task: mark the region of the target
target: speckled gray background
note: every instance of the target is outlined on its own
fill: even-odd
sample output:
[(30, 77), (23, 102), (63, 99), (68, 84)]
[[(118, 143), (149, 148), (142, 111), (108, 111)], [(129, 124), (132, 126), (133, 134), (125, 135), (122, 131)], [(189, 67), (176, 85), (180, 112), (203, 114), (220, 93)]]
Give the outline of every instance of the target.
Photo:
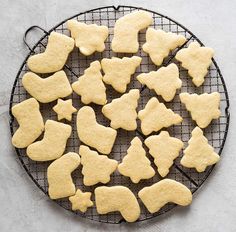
[[(123, 1), (95, 0), (91, 1), (85, 0), (16, 0), (1, 0), (0, 9), (0, 65), (1, 69), (0, 76), (0, 232), (9, 232), (13, 231), (24, 232), (32, 231), (36, 232), (47, 231), (51, 232), (74, 231), (143, 231), (168, 232), (172, 231), (211, 232), (232, 232), (236, 231), (236, 149), (234, 145), (236, 138), (235, 108), (236, 88), (236, 14), (236, 1), (232, 0), (174, 0), (151, 0), (147, 1), (139, 0), (134, 1), (130, 0)], [(201, 189), (194, 196), (194, 200), (190, 208), (177, 208), (161, 217), (141, 223), (114, 225), (102, 224), (77, 217), (54, 204), (34, 185), (21, 166), (10, 143), (8, 105), (11, 88), (17, 72), (24, 58), (28, 52), (22, 41), (23, 32), (30, 26), (36, 24), (48, 29), (68, 17), (82, 11), (101, 6), (122, 4), (138, 6), (142, 6), (167, 15), (181, 23), (193, 32), (201, 39), (203, 43), (214, 48), (216, 52), (215, 58), (221, 69), (228, 88), (230, 99), (231, 123), (221, 162), (217, 165), (212, 174)]]

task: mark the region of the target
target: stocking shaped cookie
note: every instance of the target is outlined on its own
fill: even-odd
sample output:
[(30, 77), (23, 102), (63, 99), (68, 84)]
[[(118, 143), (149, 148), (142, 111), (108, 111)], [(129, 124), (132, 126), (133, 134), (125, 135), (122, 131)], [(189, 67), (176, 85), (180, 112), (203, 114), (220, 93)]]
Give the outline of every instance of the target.
[(149, 153), (153, 156), (155, 165), (157, 166), (159, 174), (163, 177), (164, 177), (169, 173), (169, 169), (173, 164), (174, 158), (175, 160), (178, 156), (180, 151), (183, 147), (184, 145), (182, 141), (176, 138), (172, 137), (170, 137), (168, 132), (166, 131), (161, 131), (159, 135), (154, 135), (149, 137), (145, 140), (145, 144), (149, 149)]
[(181, 62), (183, 67), (188, 70), (188, 73), (192, 78), (193, 83), (198, 87), (202, 85), (204, 81), (204, 77), (205, 77), (208, 71), (208, 67), (209, 67), (212, 61), (213, 60), (211, 60), (214, 54), (214, 50), (211, 48), (205, 47), (201, 47), (199, 43), (197, 42), (193, 42), (189, 44), (188, 48), (184, 48), (177, 52), (176, 56), (175, 57), (177, 60)]
[(170, 109), (166, 108), (164, 104), (159, 102), (157, 98), (153, 97), (148, 102), (143, 110), (139, 111), (138, 116), (138, 117), (141, 121), (141, 129), (144, 135), (147, 135), (155, 131), (158, 131), (164, 127), (168, 127), (172, 125), (181, 123), (183, 119), (182, 118), (181, 116), (175, 113)]
[(180, 35), (170, 32), (166, 32), (162, 30), (156, 30), (152, 28), (148, 28), (147, 32), (146, 33), (146, 43), (143, 44), (143, 51), (149, 54), (150, 57), (154, 64), (158, 65), (158, 66), (162, 64), (163, 60), (167, 57), (170, 51), (175, 49), (180, 46), (181, 46), (186, 42), (186, 38), (184, 36)]
[(198, 127), (195, 127), (191, 134), (193, 134), (191, 138), (188, 142), (188, 146), (184, 151), (184, 155), (181, 160), (180, 163), (185, 167), (191, 168), (195, 168), (198, 172), (204, 172), (207, 166), (212, 165), (218, 162), (220, 158), (218, 154), (214, 152), (214, 148), (210, 145), (209, 146), (207, 138), (203, 135), (203, 131)]
[(182, 84), (182, 82), (179, 78), (179, 71), (177, 65), (176, 65), (172, 63), (166, 67), (161, 68), (156, 71), (152, 71), (148, 73), (143, 73), (137, 76), (138, 81), (142, 84), (146, 85), (149, 89), (153, 89), (156, 93), (156, 94), (161, 95), (164, 100), (167, 101), (171, 101), (174, 97), (176, 93), (176, 90), (181, 88)]
[(218, 92), (214, 92), (210, 94), (206, 93), (199, 95), (195, 94), (183, 93), (180, 94), (180, 99), (182, 103), (184, 103), (187, 109), (191, 114), (192, 119), (196, 121), (197, 125), (202, 128), (206, 128), (211, 122), (213, 119), (217, 119), (219, 118), (221, 113), (219, 109), (220, 105), (220, 95)]
[(111, 85), (115, 90), (121, 93), (125, 93), (128, 84), (130, 83), (131, 79), (131, 75), (135, 73), (136, 68), (140, 65), (142, 58), (135, 56), (131, 57), (125, 57), (121, 58), (113, 57), (110, 59), (106, 58), (102, 59), (101, 64), (102, 68), (104, 72), (103, 81), (107, 84)]
[(90, 64), (90, 67), (85, 70), (83, 75), (78, 78), (78, 81), (74, 82), (72, 85), (73, 90), (79, 95), (81, 96), (81, 101), (85, 104), (95, 103), (96, 104), (103, 105), (107, 102), (106, 97), (106, 90), (105, 86), (102, 81), (102, 75), (100, 71), (101, 70), (101, 66), (99, 62), (100, 61), (95, 61)]
[(155, 172), (153, 168), (151, 167), (151, 163), (147, 157), (146, 158), (146, 153), (143, 147), (142, 148), (142, 143), (140, 139), (136, 137), (131, 141), (131, 145), (127, 151), (127, 155), (123, 158), (122, 162), (118, 166), (118, 170), (122, 175), (130, 177), (130, 178), (133, 183), (137, 183), (142, 179), (148, 179), (154, 176)]
[(137, 127), (137, 121), (136, 123), (137, 114), (136, 109), (138, 105), (138, 100), (140, 95), (138, 89), (133, 89), (128, 93), (123, 95), (119, 98), (112, 100), (112, 102), (102, 107), (102, 112), (105, 116), (111, 120), (110, 126), (115, 129), (121, 128), (130, 131), (135, 130)]
[(95, 24), (92, 24), (88, 25), (84, 23), (79, 22), (76, 20), (68, 20), (67, 22), (67, 26), (68, 28), (71, 32), (71, 37), (75, 39), (75, 44), (80, 50), (80, 52), (86, 56), (90, 55), (96, 51), (100, 52), (104, 51), (105, 47), (104, 41), (105, 41), (108, 36), (108, 28), (105, 26), (99, 26)]
[(83, 166), (82, 171), (83, 177), (84, 175), (83, 181), (84, 185), (89, 186), (95, 185), (96, 184), (100, 182), (104, 184), (109, 182), (110, 180), (110, 175), (116, 170), (118, 163), (116, 160), (110, 159), (106, 156), (104, 155), (100, 155), (95, 151), (90, 150), (88, 146), (81, 145), (79, 151), (79, 153), (81, 157), (81, 163)]

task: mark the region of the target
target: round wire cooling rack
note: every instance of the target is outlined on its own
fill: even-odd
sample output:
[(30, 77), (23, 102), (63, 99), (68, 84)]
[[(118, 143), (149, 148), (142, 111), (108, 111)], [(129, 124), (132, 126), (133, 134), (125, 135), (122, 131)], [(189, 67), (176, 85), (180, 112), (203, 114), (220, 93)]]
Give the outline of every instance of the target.
[[(172, 62), (178, 65), (183, 84), (181, 89), (176, 95), (172, 102), (166, 103), (166, 106), (182, 116), (184, 120), (180, 125), (176, 125), (167, 129), (171, 135), (182, 140), (186, 146), (188, 141), (191, 136), (191, 132), (195, 125), (186, 109), (181, 103), (179, 97), (180, 92), (199, 93), (218, 91), (221, 97), (220, 105), (222, 114), (218, 120), (214, 120), (204, 131), (205, 135), (218, 154), (221, 154), (226, 139), (229, 123), (229, 99), (225, 83), (218, 66), (214, 59), (207, 75), (204, 84), (200, 87), (196, 88), (193, 84), (187, 73), (174, 58), (177, 51), (183, 47), (187, 47), (190, 42), (197, 41), (202, 45), (202, 43), (196, 36), (183, 26), (170, 18), (161, 14), (141, 8), (126, 6), (109, 6), (95, 9), (80, 13), (70, 18), (89, 24), (94, 23), (108, 26), (109, 30), (109, 35), (106, 41), (106, 48), (104, 52), (100, 53), (96, 53), (85, 58), (76, 48), (70, 55), (64, 69), (71, 83), (76, 81), (93, 60), (100, 60), (105, 57), (115, 57), (131, 56), (131, 54), (116, 54), (111, 49), (111, 42), (113, 35), (113, 28), (116, 20), (126, 14), (136, 10), (146, 10), (152, 14), (154, 21), (151, 27), (183, 35), (188, 39), (182, 47), (172, 51), (164, 61), (163, 65), (165, 66)], [(53, 31), (69, 35), (68, 31), (65, 24), (68, 19), (63, 21), (50, 30), (47, 31), (37, 26), (30, 27), (25, 33), (24, 41), (30, 51), (23, 63), (16, 77), (12, 90), (10, 102), (10, 128), (12, 136), (18, 127), (17, 121), (14, 118), (11, 113), (12, 106), (30, 97), (22, 85), (22, 76), (29, 70), (26, 63), (30, 55), (44, 51), (46, 46), (49, 33)], [(162, 214), (174, 208), (175, 204), (167, 204), (158, 212), (153, 214), (149, 213), (140, 200), (137, 195), (138, 191), (143, 188), (159, 181), (162, 178), (157, 174), (151, 179), (142, 181), (138, 184), (134, 184), (127, 178), (116, 172), (111, 175), (111, 181), (107, 184), (108, 186), (119, 185), (127, 186), (137, 196), (141, 209), (141, 214), (138, 221), (145, 220)], [(180, 165), (180, 160), (183, 154), (181, 153), (174, 163), (167, 177), (179, 181), (189, 188), (193, 193), (199, 188), (213, 170), (214, 166), (208, 167), (205, 172), (199, 173), (192, 169), (185, 168)], [(141, 91), (138, 110), (143, 109), (148, 100), (153, 96), (156, 96), (154, 92), (142, 86), (135, 78), (138, 74), (152, 71), (157, 69), (148, 56), (142, 51), (141, 47), (145, 40), (145, 31), (140, 31), (139, 36), (140, 49), (136, 55), (142, 57), (142, 62), (133, 77), (127, 91), (133, 88), (137, 88)], [(29, 159), (26, 154), (26, 149), (16, 149), (16, 152), (23, 166), (28, 174), (37, 186), (48, 196), (47, 169), (50, 162), (36, 162)], [(143, 141), (145, 137), (140, 131), (140, 124), (136, 131), (130, 132), (119, 129), (116, 141), (112, 151), (109, 157), (115, 159), (120, 162), (126, 153), (131, 141), (134, 136), (139, 136)], [(86, 213), (74, 212), (76, 214), (97, 221), (111, 223), (120, 223), (124, 221), (119, 213), (115, 212), (104, 215), (98, 215), (95, 204)], [(65, 152), (73, 151), (78, 152), (80, 144), (76, 129), (76, 115), (73, 115), (73, 119), (71, 123), (72, 129), (72, 134), (68, 141), (66, 150)], [(94, 192), (95, 187), (99, 185), (88, 187), (84, 186), (82, 181), (81, 166), (71, 174), (76, 187), (86, 191)], [(45, 120), (50, 119), (57, 120), (57, 115), (52, 109), (56, 102), (45, 104), (40, 104), (40, 110)], [(31, 48), (27, 43), (26, 36), (29, 32), (36, 28), (42, 30), (43, 35), (37, 43)], [(109, 121), (101, 114), (101, 107), (91, 104), (96, 113), (98, 122), (104, 125), (109, 126)], [(109, 86), (107, 86), (107, 94), (108, 102), (121, 95), (116, 92)], [(64, 208), (71, 211), (71, 205), (67, 198), (65, 199), (55, 200), (55, 202)], [(79, 96), (74, 93), (69, 97), (73, 99), (73, 104), (78, 110), (82, 105)], [(152, 166), (157, 170), (153, 162), (153, 158), (147, 153), (148, 157), (152, 162)], [(94, 202), (94, 193), (91, 198)], [(163, 100), (158, 97), (161, 102)]]

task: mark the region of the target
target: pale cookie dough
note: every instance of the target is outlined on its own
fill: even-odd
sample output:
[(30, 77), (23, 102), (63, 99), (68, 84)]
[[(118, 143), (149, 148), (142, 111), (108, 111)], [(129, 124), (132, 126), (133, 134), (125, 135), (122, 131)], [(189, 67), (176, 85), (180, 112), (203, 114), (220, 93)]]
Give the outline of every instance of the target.
[(123, 93), (126, 91), (127, 87), (131, 80), (131, 75), (135, 73), (136, 68), (141, 64), (142, 58), (137, 56), (133, 56), (131, 57), (125, 57), (121, 58), (113, 57), (111, 59), (105, 58), (102, 59), (101, 64), (102, 68), (104, 72), (103, 81), (107, 84), (111, 85), (115, 90), (121, 93)]
[(95, 190), (95, 200), (98, 214), (106, 214), (110, 212), (119, 211), (123, 217), (127, 222), (133, 222), (137, 220), (139, 218), (140, 214), (140, 207), (136, 198), (129, 188), (122, 186), (114, 186), (110, 187), (102, 186), (101, 187), (97, 187)]
[(149, 89), (153, 89), (156, 93), (157, 95), (161, 95), (164, 100), (168, 102), (172, 100), (176, 94), (176, 90), (181, 88), (182, 84), (182, 82), (179, 77), (179, 72), (178, 68), (176, 64), (172, 63), (166, 67), (162, 67), (156, 71), (152, 71), (148, 73), (143, 73), (137, 76), (138, 81), (142, 84), (146, 85)]
[(130, 177), (130, 178), (133, 183), (137, 183), (142, 179), (148, 179), (154, 176), (155, 172), (153, 168), (151, 167), (151, 163), (147, 157), (146, 158), (146, 153), (142, 145), (142, 144), (141, 140), (137, 137), (135, 137), (131, 142), (131, 146), (129, 147), (127, 151), (127, 155), (123, 158), (122, 162), (118, 166), (118, 170), (122, 175)]
[(203, 131), (198, 127), (195, 127), (191, 134), (193, 134), (191, 138), (188, 142), (188, 146), (184, 151), (184, 155), (181, 160), (180, 163), (185, 167), (190, 168), (194, 168), (199, 172), (204, 172), (207, 166), (212, 165), (216, 163), (220, 160), (220, 156), (216, 153), (214, 152), (214, 148), (209, 144), (207, 138), (203, 135)]
[(220, 95), (218, 92), (214, 92), (209, 94), (207, 93), (202, 94), (198, 95), (197, 94), (181, 93), (180, 95), (180, 99), (190, 113), (193, 120), (195, 120), (198, 126), (202, 128), (206, 128), (211, 122), (213, 119), (217, 119), (220, 117), (221, 113), (219, 109), (220, 105)]
[(152, 185), (153, 186), (145, 187), (139, 191), (138, 195), (150, 213), (154, 213), (159, 211), (164, 205), (170, 202), (173, 203), (183, 206), (186, 206), (192, 203), (192, 194), (190, 190), (184, 185), (181, 183), (174, 180), (168, 179), (164, 179)]
[(43, 139), (39, 141), (37, 141), (28, 146), (26, 152), (29, 157), (30, 158), (35, 161), (48, 161), (53, 160), (58, 158), (62, 155), (65, 150), (67, 141), (70, 136), (72, 131), (71, 126), (63, 123), (58, 122), (51, 120), (47, 120), (45, 124), (45, 130)]
[(72, 210), (74, 211), (78, 210), (84, 213), (87, 211), (88, 207), (89, 207), (93, 206), (93, 202), (90, 200), (92, 192), (83, 192), (79, 189), (78, 188), (74, 196), (70, 196), (69, 199), (72, 205)]
[(102, 112), (104, 116), (111, 120), (110, 126), (115, 129), (121, 128), (130, 131), (134, 130), (137, 128), (137, 124), (136, 120), (137, 118), (137, 114), (136, 109), (138, 105), (138, 100), (140, 96), (139, 90), (137, 89), (133, 89), (129, 91), (129, 93), (123, 95), (119, 98), (112, 100), (112, 102), (102, 107)]
[(68, 20), (67, 23), (67, 27), (70, 31), (71, 33), (71, 37), (74, 38), (75, 42), (75, 46), (79, 48), (80, 51), (83, 55), (88, 56), (92, 54), (96, 51), (101, 52), (105, 50), (105, 46), (104, 41), (107, 39), (108, 35), (108, 28), (105, 26), (99, 26), (95, 24), (92, 24), (88, 25), (84, 23), (79, 22), (76, 20)]
[(167, 57), (170, 52), (178, 47), (183, 45), (186, 41), (186, 39), (183, 35), (179, 35), (171, 32), (166, 32), (162, 30), (156, 30), (152, 28), (148, 28), (146, 34), (146, 43), (144, 43), (142, 47), (144, 52), (148, 53), (153, 63), (159, 66), (162, 64), (163, 60)]
[(65, 35), (55, 32), (51, 32), (48, 38), (48, 43), (46, 48), (44, 52), (42, 53), (31, 56), (27, 61), (27, 64), (30, 70), (37, 73), (49, 73), (58, 71), (62, 69), (66, 62), (69, 54), (73, 49), (74, 47), (74, 40), (71, 38)]
[(55, 73), (47, 78), (42, 78), (36, 74), (32, 73), (33, 72), (28, 72), (23, 76), (22, 80), (22, 84), (29, 94), (42, 103), (46, 103), (51, 102), (59, 98), (63, 98), (66, 97), (72, 93), (72, 89), (68, 79), (64, 71), (60, 71)]
[(78, 81), (74, 82), (72, 85), (73, 90), (79, 95), (81, 96), (81, 101), (85, 104), (95, 103), (96, 104), (102, 105), (106, 104), (107, 100), (106, 99), (106, 88), (102, 80), (101, 67), (99, 61), (95, 61), (90, 64), (90, 67), (85, 70), (83, 75), (78, 78)]
[(12, 114), (16, 119), (19, 125), (19, 127), (15, 132), (12, 138), (12, 143), (15, 147), (20, 148), (24, 148), (28, 146), (36, 140), (41, 134), (44, 130), (44, 124), (42, 116), (39, 109), (39, 103), (34, 98), (30, 98), (30, 99), (25, 100), (13, 106), (11, 110)]
[(155, 135), (151, 136), (146, 139), (145, 140), (145, 145), (149, 148), (149, 152), (152, 156), (154, 158), (154, 162), (158, 169), (158, 173), (163, 177), (164, 177), (169, 173), (169, 169), (173, 164), (174, 158), (175, 160), (178, 156), (180, 151), (183, 147), (184, 145), (182, 141), (176, 138), (170, 136), (168, 132), (166, 131), (161, 131), (159, 135)]
[(47, 175), (49, 187), (48, 189), (49, 197), (52, 199), (57, 199), (66, 197), (71, 196), (75, 194), (75, 186), (72, 179), (71, 174), (79, 165), (80, 163), (80, 158), (78, 154), (73, 152), (69, 152), (51, 163), (48, 168), (47, 171)]
[(170, 109), (166, 108), (164, 104), (159, 102), (157, 98), (154, 97), (149, 100), (144, 109), (138, 112), (138, 117), (141, 121), (141, 129), (144, 135), (147, 135), (153, 132), (157, 132), (158, 131), (164, 127), (166, 128), (172, 125), (178, 124), (182, 122), (182, 120), (183, 120), (181, 116), (175, 113)]
[(152, 25), (153, 19), (151, 13), (144, 11), (140, 10), (142, 11), (136, 11), (126, 15), (118, 19), (115, 24), (114, 29), (114, 36), (112, 42), (112, 49), (114, 52), (125, 53), (134, 53), (138, 52), (139, 45), (138, 40), (138, 32), (143, 29), (147, 28), (151, 23)]
[(117, 132), (117, 131), (112, 128), (108, 127), (106, 127), (97, 123), (95, 114), (94, 110), (90, 107), (88, 106), (84, 106), (78, 111), (77, 116), (77, 130), (78, 136), (81, 141), (87, 145), (96, 149), (101, 153), (106, 154), (108, 155), (111, 151), (116, 138)]
[(116, 160), (110, 159), (105, 155), (101, 155), (96, 152), (97, 151), (90, 150), (88, 146), (81, 145), (79, 151), (79, 153), (81, 157), (81, 163), (83, 166), (82, 170), (83, 178), (83, 182), (85, 186), (90, 186), (94, 185), (98, 183), (102, 183), (104, 184), (109, 182), (110, 180), (110, 176), (116, 169), (118, 165), (118, 163)]
[(78, 110), (74, 107), (73, 107), (72, 103), (72, 99), (65, 100), (59, 99), (58, 99), (57, 103), (53, 108), (53, 110), (57, 113), (58, 117), (58, 120), (67, 119), (65, 120), (71, 121), (72, 119), (72, 114)]
[(199, 43), (197, 42), (193, 42), (189, 44), (188, 48), (184, 48), (177, 52), (175, 58), (182, 63), (182, 67), (188, 70), (188, 73), (192, 79), (193, 83), (198, 87), (202, 85), (204, 81), (204, 79), (208, 71), (208, 69), (212, 62), (212, 58), (214, 54), (214, 50), (212, 48), (206, 47), (201, 47)]

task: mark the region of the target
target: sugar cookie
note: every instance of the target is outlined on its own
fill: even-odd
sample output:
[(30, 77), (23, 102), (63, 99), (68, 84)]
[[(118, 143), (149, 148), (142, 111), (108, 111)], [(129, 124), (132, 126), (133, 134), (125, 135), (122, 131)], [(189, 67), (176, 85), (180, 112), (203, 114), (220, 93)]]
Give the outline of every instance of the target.
[(212, 62), (212, 58), (214, 54), (214, 50), (212, 48), (206, 47), (201, 47), (199, 43), (197, 42), (193, 42), (189, 44), (188, 48), (184, 48), (177, 52), (175, 58), (182, 63), (182, 67), (188, 70), (188, 73), (192, 79), (193, 83), (198, 87), (202, 85), (204, 81), (204, 79), (208, 71), (208, 69)]
[(149, 26), (153, 22), (152, 15), (148, 12), (140, 10), (141, 11), (136, 11), (126, 15), (118, 19), (115, 24), (114, 29), (114, 36), (112, 42), (112, 49), (114, 52), (125, 53), (134, 53), (138, 52), (139, 45), (138, 40), (138, 32), (143, 29), (144, 29)]
[(40, 136), (44, 129), (44, 124), (42, 116), (39, 109), (39, 103), (34, 98), (30, 98), (30, 99), (25, 100), (17, 104), (12, 107), (11, 111), (13, 115), (16, 119), (19, 125), (19, 127), (15, 132), (12, 138), (12, 143), (15, 147), (20, 148), (24, 148), (28, 146), (32, 143)]
[(121, 93), (123, 93), (126, 91), (127, 87), (131, 80), (131, 75), (135, 73), (136, 68), (140, 65), (142, 58), (137, 56), (133, 56), (131, 57), (125, 57), (121, 58), (113, 57), (111, 59), (105, 58), (102, 59), (101, 64), (102, 68), (104, 72), (103, 81), (107, 84), (111, 85), (115, 90)]
[(129, 188), (122, 186), (114, 186), (110, 187), (102, 186), (101, 187), (97, 187), (95, 190), (95, 200), (98, 214), (106, 214), (110, 212), (119, 211), (123, 217), (127, 222), (133, 222), (137, 220), (139, 218), (140, 214), (140, 208), (137, 200), (135, 196), (131, 191)]
[(193, 134), (191, 138), (188, 142), (188, 146), (184, 151), (184, 155), (181, 160), (180, 163), (184, 166), (190, 168), (194, 168), (199, 172), (204, 172), (207, 166), (212, 165), (216, 163), (220, 160), (220, 158), (218, 154), (214, 152), (214, 148), (209, 144), (207, 138), (203, 135), (203, 131), (198, 127), (195, 127), (191, 134)]
[(189, 205), (192, 201), (192, 194), (190, 190), (184, 185), (174, 180), (168, 179), (164, 179), (152, 185), (153, 186), (145, 187), (139, 191), (138, 195), (150, 213), (154, 213), (159, 211), (164, 205), (170, 202), (173, 203), (183, 206), (185, 206)]
[(158, 169), (159, 174), (163, 177), (164, 177), (169, 173), (169, 169), (173, 164), (174, 158), (175, 160), (178, 156), (180, 151), (183, 147), (184, 145), (182, 141), (176, 138), (172, 137), (170, 137), (169, 133), (166, 131), (161, 131), (159, 135), (155, 135), (151, 136), (146, 139), (145, 140), (145, 145), (149, 148), (149, 152), (152, 156), (154, 158), (154, 162)]
[(94, 110), (90, 107), (88, 106), (84, 106), (78, 111), (77, 116), (77, 130), (79, 138), (81, 141), (89, 146), (94, 148), (98, 150), (98, 152), (105, 154), (109, 154), (111, 152), (115, 139), (116, 139), (117, 131), (109, 127), (106, 127), (97, 123), (95, 114)]
[(71, 126), (63, 123), (58, 122), (51, 120), (47, 120), (45, 124), (45, 130), (43, 139), (41, 141), (37, 141), (28, 146), (26, 152), (29, 157), (30, 158), (35, 161), (47, 161), (56, 159), (60, 157), (63, 153), (66, 147), (66, 145), (67, 141), (70, 136), (72, 131)]
[(65, 35), (55, 32), (51, 32), (48, 38), (48, 43), (46, 48), (44, 52), (42, 53), (31, 56), (27, 61), (27, 64), (30, 70), (37, 73), (49, 73), (58, 71), (62, 69), (66, 62), (69, 54), (73, 49), (74, 47), (74, 40), (71, 38)]
[(112, 100), (112, 102), (102, 107), (102, 112), (105, 116), (106, 117), (111, 120), (110, 126), (115, 129), (121, 128), (130, 131), (134, 130), (137, 128), (137, 124), (136, 120), (137, 118), (137, 114), (136, 109), (138, 105), (138, 100), (140, 96), (139, 90), (137, 89), (133, 89), (129, 91), (129, 93), (123, 95), (119, 98)]

